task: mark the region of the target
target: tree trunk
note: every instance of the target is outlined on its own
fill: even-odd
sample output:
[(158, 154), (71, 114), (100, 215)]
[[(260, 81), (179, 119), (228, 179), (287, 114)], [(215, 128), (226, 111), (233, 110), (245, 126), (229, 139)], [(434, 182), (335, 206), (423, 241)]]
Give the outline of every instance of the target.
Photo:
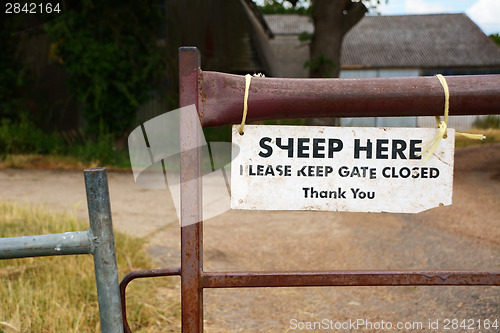
[(343, 37), (354, 25), (360, 21), (367, 11), (367, 9), (362, 2), (353, 2), (350, 0), (313, 0), (313, 13), (314, 35), (311, 42), (310, 51), (310, 77), (318, 78), (331, 77), (338, 77), (340, 69), (340, 54)]
[[(344, 35), (357, 23), (361, 20), (367, 11), (367, 9), (362, 2), (353, 2), (350, 0), (312, 0), (313, 10), (312, 15), (314, 27), (314, 34), (310, 46), (310, 56), (309, 65), (311, 78), (335, 78), (339, 76), (340, 68), (340, 53)], [(325, 118), (323, 119), (311, 119), (310, 125), (336, 125), (337, 121), (332, 118)]]

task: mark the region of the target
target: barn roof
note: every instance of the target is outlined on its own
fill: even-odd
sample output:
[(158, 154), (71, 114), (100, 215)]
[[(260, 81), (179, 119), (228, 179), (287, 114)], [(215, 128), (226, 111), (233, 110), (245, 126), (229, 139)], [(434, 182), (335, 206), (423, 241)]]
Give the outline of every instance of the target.
[(274, 34), (285, 35), (298, 35), (304, 32), (312, 33), (314, 29), (312, 22), (312, 18), (308, 16), (299, 15), (295, 14), (270, 14), (268, 15), (263, 15), (266, 21), (271, 30)]
[[(401, 68), (472, 67), (500, 67), (500, 48), (489, 38), (464, 14), (432, 14), (430, 15), (373, 16), (366, 16), (345, 36), (341, 54), (341, 64), (343, 68), (384, 68), (397, 67)], [(309, 17), (294, 15), (266, 15), (265, 17), (272, 31), (277, 35), (290, 35), (313, 31), (313, 26)]]

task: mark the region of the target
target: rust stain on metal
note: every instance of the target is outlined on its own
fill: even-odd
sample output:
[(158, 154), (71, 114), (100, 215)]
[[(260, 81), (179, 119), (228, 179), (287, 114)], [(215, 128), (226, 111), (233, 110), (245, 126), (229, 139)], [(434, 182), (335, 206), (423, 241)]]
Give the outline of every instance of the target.
[(204, 93), (203, 86), (203, 81), (204, 73), (203, 73), (200, 68), (198, 77), (199, 101), (199, 105), (197, 111), (199, 115), (201, 122), (203, 119), (204, 107), (206, 103), (206, 94)]

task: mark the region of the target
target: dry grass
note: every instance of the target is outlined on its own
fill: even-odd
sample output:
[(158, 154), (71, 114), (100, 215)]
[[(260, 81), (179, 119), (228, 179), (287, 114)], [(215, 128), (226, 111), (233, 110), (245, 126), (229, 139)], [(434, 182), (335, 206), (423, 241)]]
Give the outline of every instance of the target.
[[(66, 256), (0, 260), (0, 333), (21, 332), (100, 332), (97, 298), (92, 256), (88, 255)], [(172, 332), (179, 329), (179, 299), (172, 296), (177, 293), (171, 279), (147, 279), (142, 281), (132, 282), (127, 290), (128, 319), (135, 332)], [(58, 214), (52, 213), (42, 207), (22, 206), (9, 203), (0, 203), (0, 237), (6, 237), (54, 233), (89, 229), (87, 224), (77, 220), (74, 214)], [(152, 268), (152, 263), (144, 249), (145, 241), (116, 233), (115, 238), (120, 279), (131, 270)]]

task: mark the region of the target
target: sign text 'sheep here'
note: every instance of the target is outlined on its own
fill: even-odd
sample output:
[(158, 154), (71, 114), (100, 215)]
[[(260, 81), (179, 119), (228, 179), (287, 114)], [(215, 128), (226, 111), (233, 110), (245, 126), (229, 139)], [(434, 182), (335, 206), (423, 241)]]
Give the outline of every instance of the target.
[(420, 155), (421, 145), (433, 137), (437, 129), (415, 128), (349, 128), (335, 127), (246, 125), (244, 135), (239, 135), (237, 126), (233, 126), (233, 143), (239, 146), (239, 154), (233, 157), (231, 173), (231, 209), (281, 210), (318, 210), (331, 211), (416, 213), (442, 205), (452, 205), (452, 194), (454, 143), (454, 130), (448, 128), (448, 134), (427, 162), (423, 162)]

